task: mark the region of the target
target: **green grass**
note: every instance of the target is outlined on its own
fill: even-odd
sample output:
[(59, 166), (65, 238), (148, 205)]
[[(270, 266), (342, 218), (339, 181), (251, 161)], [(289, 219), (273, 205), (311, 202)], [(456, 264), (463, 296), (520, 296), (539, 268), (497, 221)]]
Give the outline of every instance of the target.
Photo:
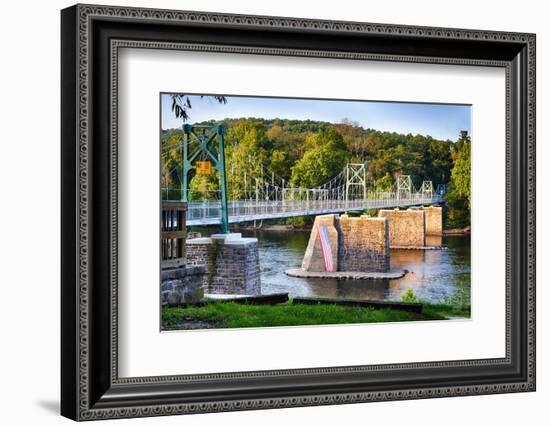
[(470, 306), (456, 306), (445, 304), (435, 304), (423, 303), (423, 309), (422, 314), (428, 316), (428, 319), (448, 319), (451, 317), (455, 317), (470, 318)]
[(392, 322), (447, 319), (449, 317), (470, 317), (469, 309), (454, 308), (449, 305), (424, 304), (422, 313), (418, 314), (395, 309), (375, 309), (367, 307), (361, 307), (330, 305), (306, 305), (287, 303), (275, 305), (263, 305), (241, 304), (229, 302), (214, 302), (201, 307), (162, 307), (162, 321), (164, 329), (217, 328), (263, 327), (280, 326), (368, 323)]

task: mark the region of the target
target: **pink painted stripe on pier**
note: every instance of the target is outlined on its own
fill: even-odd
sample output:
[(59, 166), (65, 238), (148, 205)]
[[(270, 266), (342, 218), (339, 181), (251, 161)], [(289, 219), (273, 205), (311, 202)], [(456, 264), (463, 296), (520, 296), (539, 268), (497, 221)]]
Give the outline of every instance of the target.
[(325, 272), (334, 272), (334, 267), (333, 263), (331, 247), (328, 233), (328, 229), (326, 225), (321, 225), (319, 228), (319, 237), (324, 260)]

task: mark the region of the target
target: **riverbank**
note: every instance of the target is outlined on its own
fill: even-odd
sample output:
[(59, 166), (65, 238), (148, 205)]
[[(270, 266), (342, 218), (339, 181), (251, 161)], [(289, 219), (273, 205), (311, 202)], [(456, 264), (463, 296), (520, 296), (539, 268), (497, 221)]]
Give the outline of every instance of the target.
[(443, 229), (443, 235), (446, 236), (453, 236), (470, 235), (471, 233), (471, 229), (470, 225), (462, 228), (447, 228)]
[(254, 231), (258, 230), (269, 231), (289, 232), (298, 231), (311, 231), (312, 227), (308, 226), (303, 227), (294, 225), (282, 224), (258, 224), (255, 226), (252, 224), (243, 223), (245, 224), (239, 224), (231, 225), (231, 230), (240, 231)]
[(312, 305), (294, 304), (290, 301), (285, 303), (274, 305), (258, 305), (229, 303), (212, 303), (199, 307), (162, 307), (162, 331), (216, 328), (240, 328), (286, 326), (342, 324), (373, 323), (437, 320), (447, 320), (453, 318), (470, 318), (470, 308), (459, 308), (448, 305), (423, 303), (422, 312), (418, 313), (395, 309), (374, 309), (370, 307), (342, 306), (329, 304), (323, 305)]
[[(237, 224), (231, 226), (231, 230), (236, 232), (245, 230), (246, 231), (254, 231), (261, 230), (266, 231), (289, 232), (295, 232), (297, 231), (302, 232), (311, 231), (312, 226), (301, 226), (285, 224), (265, 224), (267, 223), (259, 224), (259, 223), (255, 226), (252, 224), (245, 224)], [(471, 235), (471, 226), (467, 226), (463, 228), (443, 228), (443, 236), (466, 235)]]

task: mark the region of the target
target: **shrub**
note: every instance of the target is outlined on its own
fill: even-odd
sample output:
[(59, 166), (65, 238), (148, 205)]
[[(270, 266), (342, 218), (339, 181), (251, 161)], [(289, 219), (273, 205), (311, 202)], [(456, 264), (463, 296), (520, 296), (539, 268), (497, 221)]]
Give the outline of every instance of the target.
[(401, 298), (402, 302), (409, 303), (414, 303), (417, 301), (417, 297), (414, 292), (411, 288), (408, 288)]

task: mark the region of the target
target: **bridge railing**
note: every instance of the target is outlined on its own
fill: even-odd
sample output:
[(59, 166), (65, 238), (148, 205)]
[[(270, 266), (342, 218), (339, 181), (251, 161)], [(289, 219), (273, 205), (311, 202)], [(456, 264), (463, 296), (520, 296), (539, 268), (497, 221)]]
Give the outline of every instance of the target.
[[(441, 196), (427, 196), (423, 194), (412, 194), (407, 198), (399, 198), (391, 193), (370, 196), (366, 201), (362, 199), (350, 200), (287, 200), (283, 201), (259, 200), (240, 200), (228, 202), (228, 215), (231, 222), (239, 222), (260, 219), (279, 218), (306, 215), (315, 215), (333, 212), (343, 212), (353, 210), (362, 210), (401, 207), (439, 203), (443, 201)], [(187, 219), (188, 225), (196, 225), (202, 223), (208, 223), (221, 218), (221, 209), (219, 201), (203, 201), (188, 201)]]
[[(285, 214), (292, 213), (303, 213), (305, 215), (320, 211), (330, 211), (336, 209), (362, 209), (364, 205), (364, 200), (350, 200), (346, 202), (341, 200), (305, 200), (269, 201), (241, 200), (239, 201), (228, 201), (228, 217), (263, 216), (284, 217)], [(187, 217), (188, 221), (194, 221), (204, 219), (218, 218), (221, 217), (221, 208), (219, 202), (203, 201), (192, 201), (188, 203), (188, 210)]]

